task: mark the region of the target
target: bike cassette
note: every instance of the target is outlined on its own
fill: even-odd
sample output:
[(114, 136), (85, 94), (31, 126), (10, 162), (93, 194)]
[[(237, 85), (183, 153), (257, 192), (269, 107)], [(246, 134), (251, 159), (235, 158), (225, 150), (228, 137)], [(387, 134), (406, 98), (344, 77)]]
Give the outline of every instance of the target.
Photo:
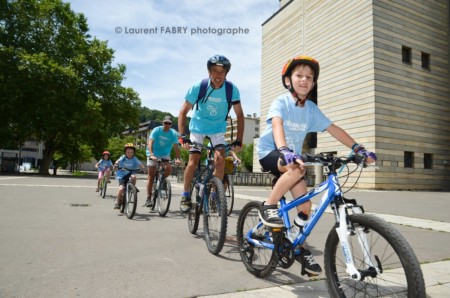
[(282, 243), (278, 249), (278, 259), (280, 267), (287, 269), (288, 268), (294, 263), (295, 259), (295, 255), (292, 244), (290, 240), (284, 237)]

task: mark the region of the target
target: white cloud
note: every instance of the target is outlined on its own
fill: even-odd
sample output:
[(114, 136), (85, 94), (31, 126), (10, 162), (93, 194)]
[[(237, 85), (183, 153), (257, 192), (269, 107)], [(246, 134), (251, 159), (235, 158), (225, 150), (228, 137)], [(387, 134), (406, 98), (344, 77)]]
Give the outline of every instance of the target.
[[(133, 1), (105, 0), (91, 1), (83, 0), (70, 2), (74, 12), (82, 13), (87, 17), (91, 35), (101, 40), (108, 40), (108, 46), (116, 51), (114, 63), (126, 64), (127, 68), (126, 79), (123, 84), (139, 93), (143, 106), (177, 115), (187, 90), (193, 83), (207, 77), (206, 62), (208, 58), (216, 54), (223, 54), (230, 59), (233, 66), (227, 78), (234, 82), (240, 90), (244, 114), (260, 113), (261, 55), (261, 24), (278, 10), (279, 3), (275, 0), (243, 0), (215, 1), (211, 0), (169, 1)], [(218, 29), (232, 29), (241, 28), (249, 33), (217, 35)], [(210, 33), (192, 35), (190, 31), (198, 28), (216, 30), (216, 34)], [(130, 30), (146, 29), (152, 34), (130, 34)], [(172, 34), (172, 27), (181, 28), (181, 33)], [(116, 26), (123, 30), (119, 35), (115, 31)], [(169, 27), (167, 33), (161, 31), (161, 27)]]

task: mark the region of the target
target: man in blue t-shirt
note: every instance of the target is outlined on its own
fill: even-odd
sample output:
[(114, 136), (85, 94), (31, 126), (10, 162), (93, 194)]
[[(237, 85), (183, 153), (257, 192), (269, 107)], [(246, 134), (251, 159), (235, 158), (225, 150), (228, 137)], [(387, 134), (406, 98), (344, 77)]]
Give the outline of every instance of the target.
[[(190, 150), (189, 159), (184, 175), (184, 189), (182, 195), (181, 204), (180, 208), (182, 212), (188, 212), (191, 205), (191, 199), (189, 195), (189, 186), (193, 178), (195, 170), (200, 158), (200, 149), (189, 145), (193, 143), (203, 144), (204, 137), (209, 137), (212, 144), (217, 148), (215, 151), (215, 170), (214, 175), (222, 180), (224, 171), (224, 161), (225, 151), (222, 145), (226, 142), (224, 136), (227, 125), (226, 120), (229, 110), (229, 106), (226, 91), (226, 84), (232, 84), (232, 89), (231, 104), (238, 119), (237, 139), (232, 144), (237, 152), (241, 150), (244, 128), (244, 116), (240, 101), (240, 94), (236, 85), (226, 81), (226, 77), (231, 67), (231, 62), (224, 56), (220, 55), (216, 55), (207, 60), (207, 66), (209, 77), (208, 85), (204, 96), (199, 99), (201, 82), (195, 83), (188, 91), (185, 97), (185, 101), (180, 109), (178, 121), (178, 126), (180, 135), (180, 142), (184, 148)], [(194, 110), (192, 118), (189, 125), (189, 129), (191, 133), (189, 138), (185, 135), (186, 129), (186, 115), (192, 109)]]
[[(157, 160), (162, 158), (166, 159), (170, 159), (170, 154), (173, 146), (176, 158), (175, 162), (178, 166), (180, 163), (180, 153), (178, 145), (178, 134), (175, 130), (171, 128), (172, 122), (172, 116), (165, 116), (163, 120), (163, 126), (160, 126), (153, 129), (148, 139), (148, 143), (146, 151), (148, 172), (147, 183), (147, 200), (144, 206), (152, 207), (152, 202), (151, 198), (153, 185), (157, 163)], [(165, 177), (168, 177), (172, 171), (171, 163), (166, 161), (165, 164)]]

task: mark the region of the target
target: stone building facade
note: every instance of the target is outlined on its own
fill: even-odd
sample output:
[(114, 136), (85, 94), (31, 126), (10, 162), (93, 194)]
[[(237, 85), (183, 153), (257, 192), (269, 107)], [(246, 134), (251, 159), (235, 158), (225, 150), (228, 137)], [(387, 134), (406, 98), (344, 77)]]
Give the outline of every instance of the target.
[[(336, 1), (332, 0), (280, 0), (280, 9), (263, 24), (262, 48), (261, 133), (265, 127), (266, 115), (272, 101), (280, 94), (286, 91), (281, 84), (281, 68), (288, 59), (300, 54), (312, 56), (320, 62), (321, 69), (318, 85), (318, 106), (335, 124), (343, 128), (359, 142), (378, 154), (378, 168), (365, 170), (357, 185), (358, 188), (375, 189), (431, 190), (450, 190), (450, 105), (449, 46), (450, 42), (449, 21), (449, 1), (411, 0)], [(309, 148), (310, 152), (334, 152), (345, 157), (350, 150), (336, 141), (327, 133), (318, 133), (317, 148)], [(253, 169), (259, 169), (258, 163)]]

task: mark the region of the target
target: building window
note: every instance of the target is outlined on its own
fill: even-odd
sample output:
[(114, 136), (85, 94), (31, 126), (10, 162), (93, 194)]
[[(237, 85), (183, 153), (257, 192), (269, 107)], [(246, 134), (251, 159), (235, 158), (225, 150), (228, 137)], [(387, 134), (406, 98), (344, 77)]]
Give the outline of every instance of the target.
[(407, 168), (413, 168), (414, 166), (414, 153), (412, 152), (405, 151), (404, 154), (404, 167)]
[(411, 48), (404, 46), (402, 46), (402, 61), (406, 63), (410, 64), (412, 63), (411, 54)]
[(424, 168), (427, 169), (432, 169), (432, 161), (433, 157), (432, 154), (429, 154), (425, 153), (424, 156)]
[(421, 55), (422, 68), (429, 70), (430, 68), (430, 54), (422, 52)]

